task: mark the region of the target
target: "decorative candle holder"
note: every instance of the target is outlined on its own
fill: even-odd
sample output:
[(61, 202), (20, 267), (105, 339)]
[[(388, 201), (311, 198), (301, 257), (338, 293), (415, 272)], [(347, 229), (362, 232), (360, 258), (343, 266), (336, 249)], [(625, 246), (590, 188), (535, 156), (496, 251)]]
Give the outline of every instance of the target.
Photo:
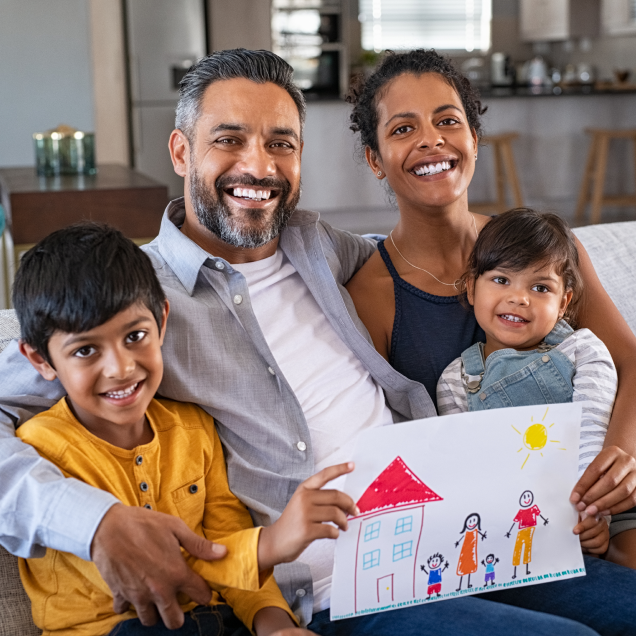
[(65, 125), (61, 125), (54, 129), (33, 135), (36, 154), (36, 172), (40, 176), (79, 175), (92, 175), (96, 173), (95, 160), (95, 150), (94, 133), (86, 133)]

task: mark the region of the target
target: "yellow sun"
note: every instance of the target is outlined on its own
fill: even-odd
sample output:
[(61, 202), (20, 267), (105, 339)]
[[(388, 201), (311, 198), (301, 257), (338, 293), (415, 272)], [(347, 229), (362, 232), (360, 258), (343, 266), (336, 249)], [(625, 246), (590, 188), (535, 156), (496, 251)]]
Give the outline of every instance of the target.
[[(548, 428), (554, 427), (554, 422), (547, 427), (543, 424), (539, 423), (533, 423), (527, 428), (523, 434), (513, 426), (512, 427), (518, 435), (522, 435), (523, 444), (529, 451), (539, 451), (541, 456), (543, 456), (542, 450), (548, 442), (553, 443), (562, 443), (558, 440), (548, 439)], [(523, 469), (531, 454), (532, 453), (528, 453), (520, 468)], [(548, 407), (541, 421), (544, 421), (549, 411)], [(516, 452), (520, 452), (524, 449), (522, 447)], [(564, 448), (559, 448), (559, 450), (567, 450)], [(531, 416), (531, 422), (534, 420)]]
[(545, 445), (547, 441), (547, 428), (542, 424), (533, 424), (527, 428), (523, 437), (523, 442), (526, 447), (531, 450), (541, 450)]

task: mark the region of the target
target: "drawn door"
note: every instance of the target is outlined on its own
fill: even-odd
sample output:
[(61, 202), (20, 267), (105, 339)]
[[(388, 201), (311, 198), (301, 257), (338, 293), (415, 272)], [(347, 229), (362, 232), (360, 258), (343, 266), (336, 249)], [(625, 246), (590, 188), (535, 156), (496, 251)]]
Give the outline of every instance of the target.
[(377, 591), (378, 603), (382, 605), (392, 603), (394, 599), (393, 588), (393, 579), (394, 575), (391, 574), (386, 576), (382, 577), (377, 580)]

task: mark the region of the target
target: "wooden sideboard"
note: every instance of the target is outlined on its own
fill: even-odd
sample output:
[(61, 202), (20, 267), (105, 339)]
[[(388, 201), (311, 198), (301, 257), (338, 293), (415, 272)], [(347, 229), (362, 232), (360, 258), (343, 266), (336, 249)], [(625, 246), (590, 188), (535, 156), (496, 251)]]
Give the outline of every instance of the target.
[(51, 177), (38, 177), (33, 167), (0, 168), (0, 201), (6, 212), (8, 237), (4, 249), (4, 296), (8, 307), (9, 290), (16, 262), (21, 253), (55, 230), (83, 220), (89, 220), (105, 222), (117, 228), (130, 238), (139, 243), (146, 242), (158, 234), (163, 212), (168, 202), (168, 191), (166, 186), (136, 171), (121, 165), (99, 165), (97, 175), (88, 176), (82, 175)]

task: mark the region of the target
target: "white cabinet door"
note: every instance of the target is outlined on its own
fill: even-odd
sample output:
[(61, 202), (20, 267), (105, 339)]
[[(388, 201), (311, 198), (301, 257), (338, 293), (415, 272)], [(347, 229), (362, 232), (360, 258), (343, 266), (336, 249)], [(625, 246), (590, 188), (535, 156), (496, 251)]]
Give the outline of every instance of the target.
[(632, 34), (636, 33), (636, 0), (602, 0), (602, 25), (604, 33), (611, 35), (619, 35)]
[(520, 23), (522, 39), (526, 41), (555, 41), (568, 39), (570, 35), (570, 0), (521, 0), (520, 7)]

